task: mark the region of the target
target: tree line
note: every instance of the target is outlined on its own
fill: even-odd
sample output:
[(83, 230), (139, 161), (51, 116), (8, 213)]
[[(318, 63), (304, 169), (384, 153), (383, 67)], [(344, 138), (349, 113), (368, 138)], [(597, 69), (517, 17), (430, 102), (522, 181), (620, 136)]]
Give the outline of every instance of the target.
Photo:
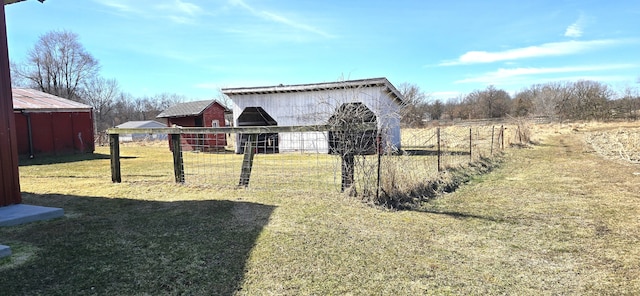
[[(455, 119), (485, 119), (511, 117), (544, 117), (554, 120), (599, 120), (624, 119), (637, 120), (640, 116), (640, 96), (637, 88), (628, 87), (621, 93), (617, 93), (604, 83), (588, 80), (581, 80), (576, 82), (552, 82), (532, 85), (512, 95), (506, 91), (492, 86), (463, 95), (445, 100), (430, 100), (429, 95), (414, 84), (406, 83), (399, 85), (399, 90), (403, 96), (405, 104), (401, 116), (401, 123), (405, 126), (420, 127), (430, 120)], [(51, 94), (90, 105), (94, 108), (97, 132), (102, 132), (111, 127), (131, 120), (153, 120), (161, 112), (169, 107), (185, 100), (184, 95), (164, 93), (151, 96), (135, 97), (121, 90), (116, 79), (108, 79), (99, 75), (100, 64), (82, 45), (77, 34), (67, 31), (51, 31), (41, 36), (34, 46), (27, 54), (27, 59), (20, 63), (11, 63), (12, 86), (33, 88)]]
[(420, 127), (430, 120), (457, 119), (467, 120), (471, 119), (486, 119), (510, 117), (544, 117), (554, 121), (577, 120), (590, 120), (603, 121), (619, 119), (637, 120), (640, 116), (640, 94), (637, 88), (628, 87), (621, 92), (615, 92), (606, 84), (597, 81), (587, 80), (581, 80), (573, 82), (551, 82), (532, 85), (517, 92), (512, 96), (506, 91), (491, 85), (482, 90), (476, 90), (468, 94), (445, 100), (428, 100), (428, 95), (417, 86), (412, 84), (402, 84), (399, 88), (405, 99), (406, 106), (402, 115), (401, 121), (404, 126)]
[(108, 79), (99, 75), (100, 66), (98, 60), (88, 53), (80, 42), (77, 34), (67, 31), (51, 31), (41, 36), (33, 47), (27, 54), (26, 60), (19, 63), (11, 61), (12, 87), (22, 87), (36, 89), (57, 96), (86, 104), (93, 107), (96, 127), (96, 132), (102, 132), (111, 127), (128, 121), (141, 120), (153, 120), (161, 112), (169, 107), (185, 100), (184, 96), (178, 94), (164, 93), (151, 96), (136, 97), (126, 92), (122, 91), (116, 79)]

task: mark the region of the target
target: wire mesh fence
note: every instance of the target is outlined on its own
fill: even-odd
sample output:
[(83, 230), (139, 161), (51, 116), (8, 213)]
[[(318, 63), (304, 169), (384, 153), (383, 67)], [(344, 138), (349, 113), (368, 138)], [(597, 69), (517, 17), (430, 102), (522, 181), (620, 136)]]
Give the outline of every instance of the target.
[(402, 134), (402, 149), (397, 153), (380, 155), (377, 157), (361, 156), (356, 163), (356, 170), (355, 181), (353, 190), (359, 194), (370, 195), (389, 194), (389, 191), (397, 191), (410, 192), (415, 188), (420, 186), (437, 177), (443, 172), (453, 168), (457, 168), (477, 161), (483, 158), (489, 158), (500, 153), (504, 148), (509, 146), (517, 140), (514, 134), (518, 129), (514, 127), (496, 126), (453, 126), (411, 129), (403, 129)]
[[(249, 187), (256, 190), (294, 190), (298, 191), (319, 190), (340, 190), (340, 156), (328, 154), (318, 142), (327, 142), (326, 136), (322, 133), (287, 132), (289, 133), (272, 133), (258, 134), (252, 139), (245, 135), (237, 133), (222, 134), (224, 139), (220, 137), (213, 141), (202, 141), (202, 135), (194, 134), (186, 134), (181, 136), (182, 159), (184, 167), (185, 184), (209, 185), (221, 188), (234, 188), (240, 186)], [(246, 154), (244, 150), (248, 141), (252, 141), (253, 157), (251, 164), (245, 163)]]
[[(401, 147), (383, 147), (367, 148), (355, 153), (336, 153), (331, 147), (349, 146), (351, 144), (336, 144), (331, 141), (354, 141), (353, 138), (336, 138), (329, 126), (311, 128), (305, 127), (264, 127), (258, 132), (249, 128), (206, 128), (145, 130), (144, 133), (170, 133), (170, 146), (173, 151), (176, 181), (191, 185), (206, 186), (223, 189), (228, 188), (247, 187), (255, 190), (288, 191), (340, 192), (348, 189), (352, 195), (378, 195), (382, 191), (401, 189), (407, 191), (436, 177), (442, 172), (500, 153), (505, 147), (523, 140), (518, 126), (484, 125), (480, 126), (449, 126), (401, 130)], [(367, 134), (367, 141), (359, 140), (354, 142), (370, 144), (380, 137), (361, 130), (362, 135)], [(114, 140), (112, 139), (112, 180), (119, 181), (113, 174), (119, 173), (119, 167), (114, 169)], [(109, 131), (112, 137), (127, 131), (114, 129)]]

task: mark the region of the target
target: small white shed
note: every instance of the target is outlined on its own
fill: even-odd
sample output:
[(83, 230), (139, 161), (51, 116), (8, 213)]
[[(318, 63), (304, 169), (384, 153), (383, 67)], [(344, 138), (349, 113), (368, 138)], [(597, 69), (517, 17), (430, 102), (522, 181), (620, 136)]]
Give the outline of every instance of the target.
[[(233, 103), (233, 121), (235, 127), (250, 126), (288, 126), (319, 125), (328, 124), (331, 118), (346, 110), (366, 110), (375, 121), (380, 132), (379, 145), (388, 151), (400, 149), (400, 110), (403, 104), (402, 94), (385, 78), (367, 79), (322, 83), (257, 87), (223, 88), (222, 93), (228, 96)], [(277, 152), (290, 152), (295, 151), (329, 153), (329, 132), (307, 132), (305, 133), (278, 133)], [(240, 152), (241, 147), (237, 147), (235, 152)]]

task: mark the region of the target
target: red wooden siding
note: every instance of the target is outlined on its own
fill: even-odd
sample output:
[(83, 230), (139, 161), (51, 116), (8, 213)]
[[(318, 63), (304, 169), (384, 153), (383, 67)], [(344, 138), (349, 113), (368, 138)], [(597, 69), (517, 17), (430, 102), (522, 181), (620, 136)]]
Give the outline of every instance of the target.
[(72, 113), (73, 129), (73, 135), (74, 151), (82, 153), (90, 153), (94, 152), (95, 148), (94, 128), (93, 123), (94, 121), (92, 112), (84, 113), (80, 112)]
[[(208, 108), (203, 111), (201, 115), (184, 117), (173, 117), (169, 118), (167, 123), (170, 128), (173, 124), (186, 127), (212, 127), (213, 120), (218, 120), (219, 126), (217, 127), (225, 127), (225, 121), (224, 114), (225, 108), (218, 103), (214, 103)], [(181, 145), (183, 150), (188, 151), (198, 150), (209, 151), (223, 149), (226, 145), (226, 134), (196, 135), (186, 134), (181, 137)], [(170, 148), (171, 146), (171, 139), (169, 139)], [(203, 124), (198, 124), (200, 122)]]
[(3, 206), (21, 203), (21, 198), (18, 169), (18, 162), (15, 127), (13, 108), (11, 82), (9, 66), (7, 38), (4, 5), (0, 5), (0, 105), (0, 205)]
[(34, 155), (59, 155), (79, 153), (90, 153), (94, 152), (93, 120), (91, 112), (51, 112), (25, 113), (15, 112), (18, 150), (19, 155), (30, 156), (29, 137), (27, 119), (29, 117), (31, 121), (33, 151)]

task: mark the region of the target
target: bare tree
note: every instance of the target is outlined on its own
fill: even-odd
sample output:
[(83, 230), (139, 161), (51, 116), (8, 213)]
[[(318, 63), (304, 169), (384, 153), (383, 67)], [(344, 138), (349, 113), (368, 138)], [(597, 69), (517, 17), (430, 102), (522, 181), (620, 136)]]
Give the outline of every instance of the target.
[(94, 109), (96, 121), (96, 128), (99, 133), (114, 125), (114, 114), (113, 114), (115, 102), (120, 93), (119, 87), (117, 81), (114, 79), (106, 79), (99, 77), (93, 77), (92, 79), (85, 81), (79, 95), (81, 101), (92, 106)]
[(617, 116), (627, 118), (631, 120), (637, 120), (640, 116), (640, 94), (637, 88), (626, 87), (623, 93), (621, 98), (612, 102), (612, 107), (615, 111)]
[(533, 113), (534, 107), (535, 92), (531, 89), (527, 89), (517, 93), (513, 101), (512, 108), (512, 115), (518, 117), (524, 117), (529, 115)]
[(445, 115), (450, 119), (468, 119), (471, 112), (471, 107), (465, 100), (466, 96), (460, 95), (457, 97), (447, 99), (444, 110)]
[(28, 53), (28, 58), (26, 62), (21, 65), (15, 65), (13, 69), (16, 76), (16, 81), (22, 79), (26, 82), (27, 86), (35, 88), (47, 93), (73, 100), (79, 100), (79, 91), (84, 82), (94, 77), (99, 69), (98, 61), (90, 54), (89, 54), (78, 40), (78, 35), (68, 31), (51, 31), (41, 36), (33, 48)]
[(586, 80), (581, 80), (576, 82), (568, 82), (561, 84), (555, 91), (555, 96), (558, 97), (556, 108), (561, 120), (566, 119), (589, 120), (605, 120), (609, 118), (611, 113), (609, 102), (614, 94), (607, 85), (599, 82)]
[(184, 96), (172, 93), (163, 93), (152, 96), (134, 97), (130, 94), (126, 93), (120, 93), (115, 100), (113, 109), (115, 125), (130, 121), (134, 121), (157, 120), (156, 116), (169, 107), (185, 101), (185, 97)]
[(436, 100), (429, 104), (427, 104), (427, 111), (429, 114), (432, 120), (438, 120), (441, 118), (445, 111), (445, 107), (441, 100), (437, 99)]
[(501, 89), (496, 89), (493, 85), (489, 85), (485, 90), (479, 92), (479, 96), (478, 101), (480, 112), (480, 116), (486, 118), (498, 118), (503, 117), (507, 115), (511, 108), (511, 98), (509, 94), (505, 91)]
[(404, 83), (399, 85), (398, 91), (402, 94), (405, 104), (401, 112), (401, 123), (406, 126), (414, 127), (423, 125), (423, 121), (427, 112), (427, 101), (426, 103), (427, 96), (424, 92), (423, 93), (417, 85), (406, 83)]
[(607, 85), (599, 82), (587, 80), (580, 80), (574, 84), (574, 99), (576, 106), (575, 108), (577, 112), (574, 116), (579, 119), (596, 120), (604, 120), (609, 119), (611, 113), (608, 104), (613, 95), (613, 93)]
[(24, 72), (23, 68), (25, 67), (21, 64), (15, 63), (12, 61), (10, 62), (10, 66), (11, 84), (12, 88), (23, 87), (29, 87), (29, 83), (28, 82), (24, 77), (19, 74), (22, 72)]
[[(522, 90), (516, 95), (515, 110), (527, 107), (528, 101), (531, 103), (529, 113), (536, 116), (543, 116), (552, 119), (563, 116), (562, 111), (571, 92), (570, 90), (569, 83), (557, 82), (551, 82), (543, 84), (536, 84)], [(515, 113), (517, 114), (521, 111), (517, 111)]]

